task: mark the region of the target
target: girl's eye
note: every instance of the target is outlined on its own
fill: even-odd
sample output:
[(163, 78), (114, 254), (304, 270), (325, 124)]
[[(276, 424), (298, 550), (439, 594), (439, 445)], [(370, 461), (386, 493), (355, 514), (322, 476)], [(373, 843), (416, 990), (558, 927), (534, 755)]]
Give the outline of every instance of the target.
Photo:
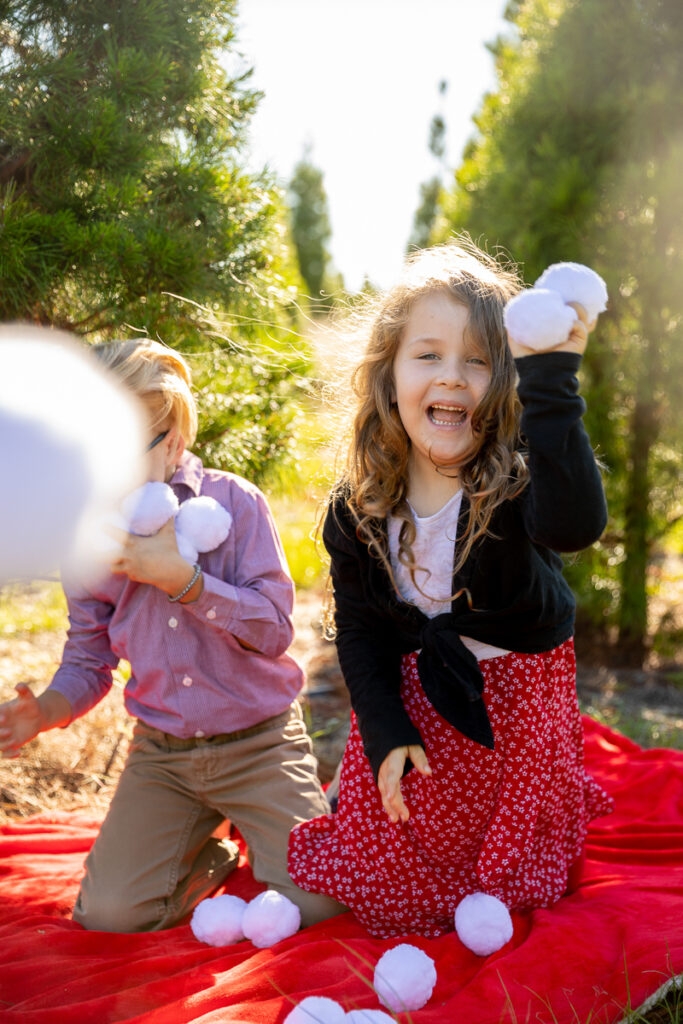
[(417, 359), (424, 360), (433, 360), (438, 358), (437, 354), (432, 352), (427, 352), (419, 355)]
[(484, 367), (488, 365), (486, 359), (482, 357), (476, 356), (470, 356), (467, 361), (471, 364), (480, 366), (484, 366)]

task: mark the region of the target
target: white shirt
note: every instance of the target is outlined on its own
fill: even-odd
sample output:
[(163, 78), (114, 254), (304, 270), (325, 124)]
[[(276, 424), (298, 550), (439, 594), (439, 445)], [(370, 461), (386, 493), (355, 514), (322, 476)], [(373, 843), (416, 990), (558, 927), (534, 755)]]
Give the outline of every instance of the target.
[[(451, 610), (454, 555), (458, 519), (462, 498), (461, 489), (437, 512), (431, 516), (421, 517), (409, 506), (416, 528), (416, 538), (411, 547), (417, 567), (414, 572), (415, 583), (407, 566), (398, 559), (400, 529), (404, 520), (391, 515), (388, 520), (388, 535), (390, 559), (395, 581), (401, 596), (406, 601), (415, 605), (426, 615), (431, 618)], [(506, 654), (507, 650), (489, 645), (462, 635), (462, 642), (480, 661)]]

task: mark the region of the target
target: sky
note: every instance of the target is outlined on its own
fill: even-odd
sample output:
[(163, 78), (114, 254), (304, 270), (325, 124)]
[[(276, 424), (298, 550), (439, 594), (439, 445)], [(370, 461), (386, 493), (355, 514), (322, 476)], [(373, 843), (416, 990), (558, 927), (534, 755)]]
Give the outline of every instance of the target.
[[(391, 284), (400, 268), (419, 199), (419, 184), (437, 174), (438, 166), (428, 149), (429, 127), (433, 114), (440, 113), (445, 120), (448, 166), (457, 167), (465, 144), (474, 132), (473, 118), (486, 91), (495, 88), (493, 57), (484, 45), (511, 28), (502, 18), (505, 0), (238, 0), (237, 45), (254, 70), (252, 84), (265, 94), (251, 127), (251, 160), (253, 168), (269, 167), (284, 184), (309, 145), (311, 161), (323, 171), (332, 228), (331, 255), (349, 290), (359, 289), (365, 276), (381, 287)], [(445, 97), (438, 92), (441, 80), (449, 82)]]

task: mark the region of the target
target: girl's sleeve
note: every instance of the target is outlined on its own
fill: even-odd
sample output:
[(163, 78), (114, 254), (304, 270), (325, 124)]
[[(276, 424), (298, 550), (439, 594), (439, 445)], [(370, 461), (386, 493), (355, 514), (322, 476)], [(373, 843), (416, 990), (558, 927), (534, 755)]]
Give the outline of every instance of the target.
[(603, 532), (608, 517), (601, 476), (582, 419), (586, 406), (578, 391), (577, 373), (581, 362), (581, 355), (567, 352), (555, 352), (528, 356), (515, 360), (519, 376), (518, 393), (523, 406), (521, 425), (523, 438), (528, 448), (530, 482), (523, 495), (525, 528), (532, 540), (553, 550), (567, 552), (580, 550), (595, 542)]
[(382, 763), (391, 750), (403, 746), (416, 744), (424, 746), (420, 734), (409, 718), (400, 695), (401, 671), (401, 653), (391, 635), (390, 625), (368, 601), (363, 583), (363, 561), (351, 519), (343, 514), (344, 503), (337, 502), (328, 512), (323, 529), (323, 539), (331, 560), (331, 573), (335, 604), (336, 644), (341, 668), (348, 689), (366, 754), (376, 780)]

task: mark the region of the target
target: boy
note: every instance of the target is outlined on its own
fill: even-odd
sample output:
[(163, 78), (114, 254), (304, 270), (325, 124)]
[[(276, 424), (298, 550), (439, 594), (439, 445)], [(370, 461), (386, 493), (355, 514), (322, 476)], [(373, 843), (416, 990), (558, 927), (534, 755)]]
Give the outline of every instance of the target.
[(117, 531), (122, 547), (107, 576), (87, 588), (66, 586), (70, 626), (61, 664), (48, 688), (36, 698), (25, 684), (19, 684), (17, 698), (0, 706), (0, 749), (7, 758), (41, 731), (64, 726), (89, 710), (108, 692), (119, 658), (131, 662), (131, 675), (125, 690), (126, 709), (137, 719), (128, 757), (102, 828), (86, 862), (86, 871), (74, 910), (74, 919), (89, 929), (122, 932), (158, 930), (175, 924), (222, 882), (237, 863), (238, 847), (211, 835), (227, 817), (236, 825), (246, 841), (255, 878), (287, 896), (300, 907), (304, 926), (344, 910), (329, 898), (304, 892), (290, 880), (285, 866), (290, 828), (328, 810), (296, 699), (302, 685), (302, 671), (286, 653), (292, 638), (293, 587), (273, 520), (262, 493), (239, 476), (205, 469), (199, 459), (184, 449), (195, 440), (197, 423), (189, 369), (179, 354), (152, 340), (96, 345), (95, 354), (143, 403), (149, 419), (148, 480), (169, 482), (180, 501), (202, 494), (215, 498), (233, 517), (228, 538), (193, 567), (178, 552), (172, 518), (154, 537), (139, 537)]

